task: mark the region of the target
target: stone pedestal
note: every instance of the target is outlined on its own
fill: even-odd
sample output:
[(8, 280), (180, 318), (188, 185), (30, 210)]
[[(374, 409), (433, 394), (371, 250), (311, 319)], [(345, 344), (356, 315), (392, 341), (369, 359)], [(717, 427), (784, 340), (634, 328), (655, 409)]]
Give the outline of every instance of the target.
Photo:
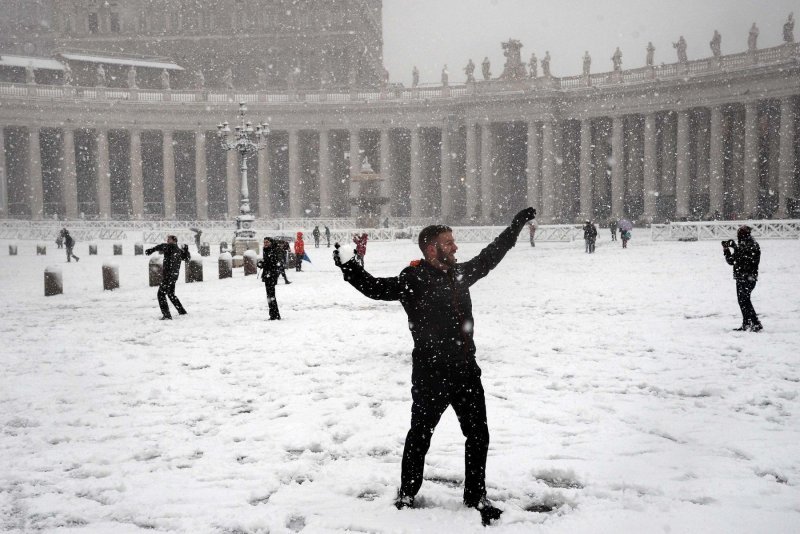
[(219, 255), (218, 262), (218, 267), (219, 279), (231, 278), (233, 269), (232, 264), (232, 258), (229, 252), (224, 252)]
[(37, 244), (36, 249), (36, 255), (46, 255), (46, 246), (41, 244)]
[(50, 296), (63, 294), (63, 283), (61, 269), (57, 267), (50, 266), (45, 269), (44, 276), (44, 296)]
[(97, 245), (95, 244), (90, 244), (88, 249), (90, 257), (92, 255), (97, 255)]
[(112, 290), (120, 287), (119, 280), (119, 269), (118, 265), (107, 263), (102, 266), (103, 290)]
[(137, 256), (143, 255), (144, 248), (142, 243), (136, 243), (134, 246), (134, 255)]
[(185, 270), (185, 283), (203, 282), (203, 264), (201, 259), (197, 258), (191, 258), (187, 264)]
[(257, 274), (257, 255), (255, 251), (251, 250), (246, 250), (243, 255), (243, 260), (244, 272), (245, 276)]
[(122, 251), (123, 249), (122, 244), (114, 244), (113, 247), (113, 255), (122, 255), (123, 252)]

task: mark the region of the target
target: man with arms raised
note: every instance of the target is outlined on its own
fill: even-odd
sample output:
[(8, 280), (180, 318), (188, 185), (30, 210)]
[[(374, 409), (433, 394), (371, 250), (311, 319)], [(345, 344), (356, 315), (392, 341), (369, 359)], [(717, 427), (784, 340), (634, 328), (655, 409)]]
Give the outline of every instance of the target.
[(535, 210), (530, 207), (519, 212), (508, 227), (474, 258), (464, 263), (458, 263), (455, 256), (458, 249), (450, 227), (442, 225), (428, 226), (421, 231), (418, 242), (424, 258), (413, 262), (396, 277), (374, 278), (354, 258), (343, 263), (338, 249), (334, 252), (334, 261), (341, 269), (346, 280), (367, 297), (378, 300), (399, 300), (405, 309), (414, 342), (413, 352), (411, 428), (407, 434), (402, 462), (401, 486), (394, 504), (398, 509), (412, 507), (423, 480), (424, 461), (434, 429), (446, 408), (452, 405), (465, 437), (465, 470), (464, 505), (479, 510), (484, 526), (500, 517), (502, 512), (486, 498), (485, 471), (489, 440), (485, 401), (480, 369), (475, 358), (472, 308), (469, 287), (493, 270), (514, 245), (522, 228), (535, 217)]

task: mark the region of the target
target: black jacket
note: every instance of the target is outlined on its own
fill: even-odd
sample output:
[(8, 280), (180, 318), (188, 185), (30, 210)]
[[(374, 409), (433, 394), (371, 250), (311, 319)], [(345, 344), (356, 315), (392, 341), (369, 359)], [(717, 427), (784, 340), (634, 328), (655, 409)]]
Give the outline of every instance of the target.
[(727, 263), (733, 266), (733, 275), (736, 280), (744, 280), (757, 281), (760, 261), (760, 247), (754, 239), (748, 238), (739, 241), (738, 246), (733, 245), (733, 252), (727, 247), (724, 248), (724, 252)]
[(458, 264), (447, 272), (435, 268), (425, 261), (414, 262), (396, 277), (376, 278), (371, 275), (353, 259), (341, 266), (345, 280), (369, 298), (388, 301), (399, 300), (407, 313), (409, 326), (414, 342), (413, 358), (414, 372), (450, 368), (464, 368), (479, 371), (475, 358), (475, 345), (473, 339), (473, 314), (469, 288), (495, 268), (515, 243), (524, 223), (508, 227), (473, 259)]
[(163, 280), (178, 280), (181, 263), (184, 260), (188, 261), (191, 257), (187, 247), (181, 248), (176, 244), (170, 243), (163, 243), (145, 251), (149, 255), (155, 252), (161, 252), (163, 255), (163, 266), (162, 270), (163, 276)]
[(285, 255), (284, 251), (278, 242), (273, 242), (270, 247), (264, 247), (262, 250), (262, 259), (260, 263), (262, 270), (261, 280), (265, 282), (272, 281), (274, 284), (284, 269), (284, 259)]

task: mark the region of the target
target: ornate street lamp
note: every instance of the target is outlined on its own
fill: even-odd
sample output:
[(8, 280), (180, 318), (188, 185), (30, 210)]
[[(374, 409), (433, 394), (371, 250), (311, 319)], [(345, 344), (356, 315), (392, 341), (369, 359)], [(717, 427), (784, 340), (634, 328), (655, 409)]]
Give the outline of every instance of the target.
[(217, 135), (224, 150), (234, 150), (238, 152), (240, 160), (240, 212), (236, 219), (236, 228), (233, 246), (234, 254), (240, 254), (251, 248), (258, 251), (258, 245), (253, 228), (254, 217), (250, 212), (250, 206), (247, 175), (247, 156), (256, 153), (260, 150), (267, 148), (270, 130), (267, 123), (253, 125), (245, 117), (247, 110), (245, 102), (239, 102), (238, 120), (239, 124), (235, 126), (235, 132), (231, 137), (231, 130), (227, 121), (217, 125)]

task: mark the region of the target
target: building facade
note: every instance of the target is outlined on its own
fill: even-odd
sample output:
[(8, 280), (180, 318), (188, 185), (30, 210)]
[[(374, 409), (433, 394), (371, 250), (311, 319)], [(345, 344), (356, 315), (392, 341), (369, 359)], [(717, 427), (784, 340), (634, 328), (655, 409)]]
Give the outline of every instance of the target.
[(246, 102), (253, 122), (270, 122), (269, 148), (248, 161), (251, 208), (258, 218), (349, 217), (359, 188), (349, 177), (358, 174), (364, 158), (383, 177), (380, 194), (390, 200), (383, 208), (385, 216), (435, 219), (453, 224), (502, 222), (524, 205), (536, 206), (544, 223), (627, 217), (642, 221), (714, 218), (784, 218), (796, 216), (800, 191), (800, 45), (788, 41), (781, 46), (676, 63), (559, 78), (550, 75), (522, 77), (518, 65), (505, 66), (514, 76), (429, 88), (331, 89), (305, 90), (296, 86), (280, 90), (215, 89), (167, 90), (16, 83), (0, 84), (0, 170), (5, 170), (0, 216), (8, 218), (177, 219), (185, 220), (226, 219), (238, 215), (240, 185), (236, 153), (223, 151), (215, 135), (217, 123), (235, 118), (239, 102)]
[(302, 88), (343, 87), (353, 83), (366, 87), (379, 85), (383, 75), (382, 0), (111, 0), (0, 0), (0, 51), (43, 56), (66, 50), (103, 54), (168, 58), (186, 70), (171, 81), (174, 88), (195, 88), (202, 73), (203, 86), (223, 88), (232, 83), (236, 87), (249, 90), (285, 89), (291, 82)]

